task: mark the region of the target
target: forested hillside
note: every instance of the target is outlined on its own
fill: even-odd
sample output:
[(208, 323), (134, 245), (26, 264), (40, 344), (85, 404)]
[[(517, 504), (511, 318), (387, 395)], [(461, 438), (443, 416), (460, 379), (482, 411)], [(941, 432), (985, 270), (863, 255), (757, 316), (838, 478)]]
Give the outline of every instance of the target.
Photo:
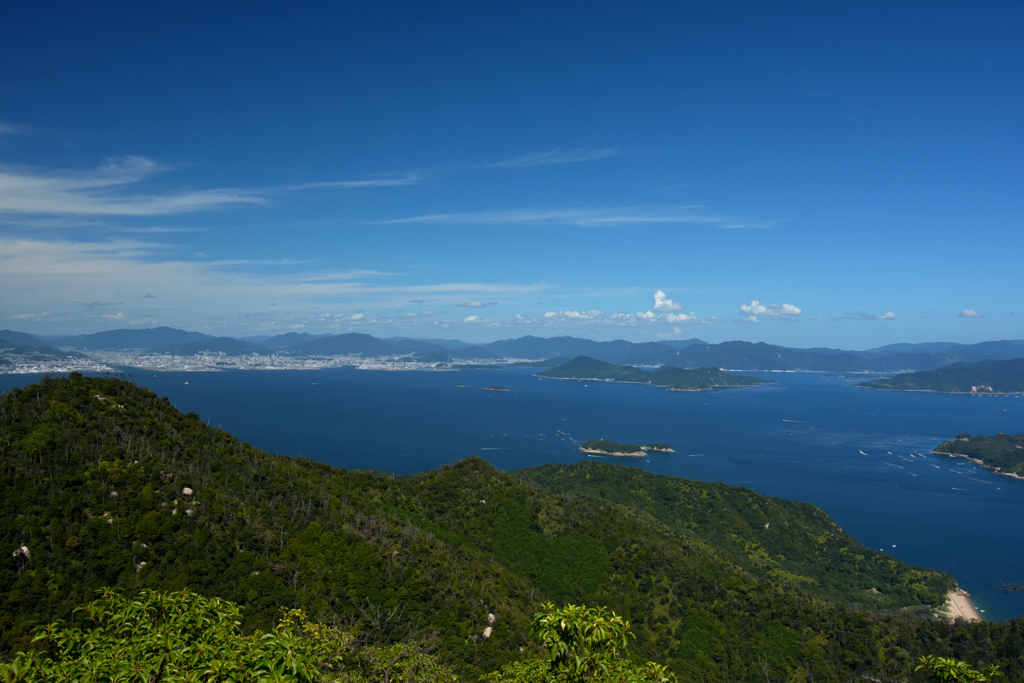
[(1005, 474), (1012, 474), (1024, 478), (1024, 434), (1010, 435), (1002, 433), (988, 436), (973, 436), (962, 432), (954, 440), (944, 442), (935, 448), (934, 452), (955, 455), (963, 455), (981, 462), (986, 467), (995, 469)]
[(357, 620), (368, 605), (401, 606), (423, 626), (440, 630), (440, 653), (468, 679), (540, 650), (528, 633), (531, 616), (544, 601), (608, 606), (633, 623), (635, 656), (665, 663), (684, 680), (760, 681), (767, 677), (846, 680), (859, 675), (911, 677), (918, 654), (951, 654), (976, 664), (997, 661), (1014, 677), (1024, 673), (1024, 630), (1020, 623), (971, 625), (928, 618), (922, 604), (935, 604), (952, 583), (949, 576), (902, 564), (862, 547), (815, 507), (761, 496), (746, 489), (660, 477), (629, 468), (594, 463), (503, 473), (477, 457), (411, 477), (341, 470), (304, 459), (270, 456), (171, 407), (168, 401), (121, 379), (72, 376), (9, 392), (0, 399), (0, 550), (0, 642), (5, 651), (27, 647), (33, 626), (72, 617), (72, 608), (93, 599), (97, 588), (190, 590), (240, 603), (244, 632), (271, 627), (283, 608), (302, 607), (315, 619)]
[(974, 363), (957, 363), (935, 370), (907, 373), (888, 378), (862, 383), (858, 386), (882, 390), (923, 391), (976, 394), (1007, 393), (1017, 393), (1024, 392), (1024, 357), (1008, 360), (986, 360)]

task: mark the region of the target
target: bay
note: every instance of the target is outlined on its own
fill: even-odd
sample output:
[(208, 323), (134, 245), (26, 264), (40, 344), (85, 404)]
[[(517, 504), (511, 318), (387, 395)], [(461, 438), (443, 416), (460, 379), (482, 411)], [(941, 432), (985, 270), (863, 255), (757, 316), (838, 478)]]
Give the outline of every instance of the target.
[[(872, 391), (851, 386), (860, 380), (809, 373), (747, 373), (775, 380), (777, 385), (696, 392), (672, 392), (650, 386), (540, 379), (528, 368), (450, 372), (378, 372), (353, 370), (154, 373), (131, 369), (132, 380), (168, 397), (176, 407), (267, 451), (311, 458), (342, 468), (383, 470), (400, 474), (424, 471), (475, 454), (508, 471), (546, 463), (573, 463), (590, 457), (578, 451), (580, 441), (596, 438), (635, 443), (668, 442), (675, 454), (651, 453), (645, 458), (602, 458), (619, 465), (641, 467), (655, 473), (742, 485), (769, 495), (810, 502), (821, 507), (857, 539), (900, 560), (952, 573), (988, 619), (1004, 619), (1024, 613), (1024, 596), (1004, 593), (1000, 583), (1024, 580), (1024, 482), (997, 475), (962, 459), (929, 454), (936, 445), (960, 432), (983, 434), (1024, 432), (1024, 399), (1010, 396), (983, 397)], [(0, 375), (0, 391), (38, 381), (38, 375)], [(509, 391), (484, 390), (498, 384)]]

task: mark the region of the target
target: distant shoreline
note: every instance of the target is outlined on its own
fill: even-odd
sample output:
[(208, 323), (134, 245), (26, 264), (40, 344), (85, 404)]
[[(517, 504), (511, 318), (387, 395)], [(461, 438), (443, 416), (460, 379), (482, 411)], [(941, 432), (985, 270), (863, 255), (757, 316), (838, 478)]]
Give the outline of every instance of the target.
[(975, 458), (965, 454), (951, 453), (934, 450), (930, 453), (938, 455), (944, 455), (954, 457), (962, 457), (984, 468), (992, 471), (1002, 476), (1005, 476), (1020, 480), (1024, 480), (1024, 476), (1019, 475), (1015, 473), (1006, 472), (1002, 472), (1000, 467), (993, 466), (986, 463), (982, 460)]
[[(545, 376), (537, 374), (536, 376), (542, 379), (549, 379), (565, 381), (588, 381), (606, 383), (631, 384), (661, 388), (668, 391), (687, 392), (692, 392), (717, 389), (718, 388), (747, 388), (760, 385), (714, 385), (709, 387), (689, 388), (675, 388), (664, 385), (660, 385), (649, 382), (637, 382), (622, 380), (616, 380), (600, 378), (553, 377)], [(765, 382), (765, 384), (773, 384), (773, 382)]]
[(586, 449), (581, 447), (579, 450), (585, 453), (605, 455), (620, 457), (642, 457), (648, 454), (642, 448), (640, 452), (611, 452), (592, 449)]
[(885, 391), (909, 393), (930, 393), (969, 396), (1019, 396), (1024, 395), (1024, 392), (977, 392), (955, 391), (946, 391), (922, 389), (901, 389), (874, 387), (859, 385), (854, 385), (854, 388), (861, 388), (878, 391)]

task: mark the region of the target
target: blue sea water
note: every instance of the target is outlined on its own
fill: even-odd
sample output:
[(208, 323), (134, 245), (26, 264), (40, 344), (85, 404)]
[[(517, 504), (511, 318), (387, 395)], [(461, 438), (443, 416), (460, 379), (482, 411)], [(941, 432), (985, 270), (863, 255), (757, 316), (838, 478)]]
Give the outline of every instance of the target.
[[(550, 380), (535, 377), (529, 368), (453, 372), (376, 372), (355, 370), (165, 373), (131, 370), (133, 380), (169, 397), (180, 410), (197, 412), (205, 421), (269, 452), (307, 457), (345, 468), (371, 468), (400, 473), (419, 472), (475, 454), (506, 470), (548, 463), (574, 463), (591, 456), (578, 452), (580, 442), (594, 437), (633, 443), (668, 442), (677, 451), (672, 454), (651, 453), (647, 458), (604, 458), (624, 466), (637, 466), (656, 473), (746, 486), (762, 493), (818, 504), (859, 541), (905, 562), (950, 572), (991, 620), (1024, 614), (1024, 595), (1003, 593), (1000, 583), (1024, 580), (1024, 482), (996, 475), (963, 459), (929, 454), (934, 447), (957, 434), (1024, 433), (1024, 398), (883, 392), (854, 388), (857, 379), (802, 373), (759, 373), (777, 385), (696, 392), (673, 392), (642, 385)], [(37, 381), (39, 376), (0, 376), (0, 391)], [(488, 385), (503, 385), (508, 392), (484, 391)]]

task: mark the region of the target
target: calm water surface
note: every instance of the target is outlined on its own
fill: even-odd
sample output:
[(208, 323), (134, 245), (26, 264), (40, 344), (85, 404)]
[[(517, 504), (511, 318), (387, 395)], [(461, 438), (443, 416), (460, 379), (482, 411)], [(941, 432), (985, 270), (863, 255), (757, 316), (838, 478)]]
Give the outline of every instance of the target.
[[(419, 472), (475, 454), (506, 470), (547, 463), (572, 463), (588, 457), (578, 451), (580, 441), (598, 437), (634, 443), (668, 442), (675, 454), (650, 454), (646, 459), (605, 459), (662, 474), (743, 485), (765, 494), (810, 502), (820, 506), (860, 541), (904, 561), (952, 573), (988, 618), (1001, 619), (1024, 613), (1024, 596), (1002, 592), (999, 583), (1024, 579), (1024, 482), (995, 475), (962, 459), (928, 454), (932, 448), (963, 430), (973, 434), (1024, 433), (1024, 398), (976, 397), (874, 391), (851, 388), (859, 380), (804, 373), (758, 373), (779, 383), (774, 386), (677, 393), (638, 385), (550, 380), (534, 377), (531, 369), (508, 369), (453, 372), (374, 372), (351, 370), (190, 373), (156, 373), (131, 370), (133, 380), (165, 395), (182, 411), (196, 411), (205, 421), (269, 452), (303, 456), (346, 468), (371, 468), (401, 473)], [(38, 376), (0, 376), (0, 391), (38, 381)], [(485, 391), (488, 385), (503, 385), (509, 392)]]

